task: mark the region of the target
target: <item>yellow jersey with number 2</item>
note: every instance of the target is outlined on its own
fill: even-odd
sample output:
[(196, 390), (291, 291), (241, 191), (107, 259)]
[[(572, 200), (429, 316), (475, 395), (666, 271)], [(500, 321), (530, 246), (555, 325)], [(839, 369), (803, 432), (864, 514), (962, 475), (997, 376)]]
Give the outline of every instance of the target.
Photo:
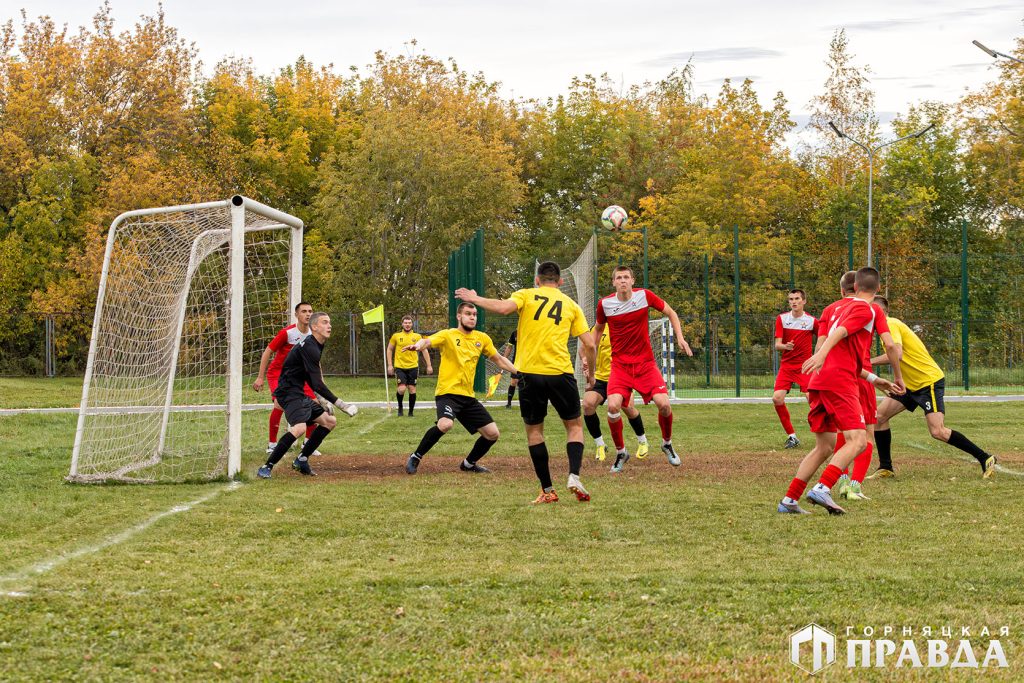
[(487, 334), (474, 330), (467, 334), (456, 328), (451, 328), (435, 333), (429, 337), (431, 346), (439, 350), (441, 359), (438, 371), (435, 395), (451, 394), (474, 397), (474, 380), (478, 361), (481, 355), (488, 357), (496, 355), (497, 351), (491, 339)]

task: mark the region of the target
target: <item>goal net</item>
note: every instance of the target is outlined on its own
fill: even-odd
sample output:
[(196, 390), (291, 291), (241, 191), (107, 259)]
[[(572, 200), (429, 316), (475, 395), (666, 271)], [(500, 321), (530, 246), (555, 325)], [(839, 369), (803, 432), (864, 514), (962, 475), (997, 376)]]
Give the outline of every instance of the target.
[[(596, 322), (594, 317), (596, 309), (594, 282), (597, 247), (596, 237), (592, 236), (573, 264), (561, 269), (563, 282), (560, 290), (578, 303), (586, 315), (588, 323), (592, 326)], [(485, 365), (488, 376), (488, 398), (500, 398), (506, 396), (510, 380), (508, 373), (503, 373), (498, 365), (488, 358)], [(569, 341), (569, 351), (574, 360), (575, 374), (580, 394), (585, 391), (586, 378), (582, 370), (582, 359), (577, 355), (578, 341), (574, 338)], [(506, 354), (510, 346), (497, 342), (500, 353)], [(539, 260), (535, 265), (535, 271), (539, 264)]]
[(111, 225), (103, 265), (69, 478), (72, 482), (118, 481), (142, 482), (202, 480), (233, 475), (240, 469), (242, 389), (245, 377), (257, 373), (260, 355), (273, 335), (291, 319), (291, 312), (301, 293), (302, 222), (294, 217), (237, 195), (226, 201), (135, 211), (120, 215)]

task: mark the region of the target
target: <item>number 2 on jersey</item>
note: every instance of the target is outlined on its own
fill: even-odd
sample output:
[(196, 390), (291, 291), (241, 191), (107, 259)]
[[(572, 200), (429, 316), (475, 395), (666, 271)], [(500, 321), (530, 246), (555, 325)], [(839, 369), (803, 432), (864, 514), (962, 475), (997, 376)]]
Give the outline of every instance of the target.
[[(547, 314), (547, 317), (554, 320), (556, 325), (560, 324), (562, 320), (562, 301), (558, 300), (552, 305)], [(550, 297), (535, 295), (535, 301), (542, 301), (535, 314), (534, 320), (539, 320), (542, 315), (545, 308), (550, 301)]]

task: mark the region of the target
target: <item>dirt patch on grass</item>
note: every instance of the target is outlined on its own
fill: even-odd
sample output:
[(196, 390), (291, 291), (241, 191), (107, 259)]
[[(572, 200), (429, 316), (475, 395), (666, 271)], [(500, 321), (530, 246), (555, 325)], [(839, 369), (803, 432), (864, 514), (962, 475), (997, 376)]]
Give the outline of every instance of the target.
[[(788, 482), (806, 451), (799, 449), (792, 451), (717, 453), (692, 453), (683, 455), (683, 464), (677, 468), (670, 466), (660, 453), (653, 453), (643, 460), (631, 458), (622, 474), (609, 473), (613, 455), (600, 464), (589, 456), (585, 459), (582, 474), (584, 478), (614, 477), (639, 481), (663, 482), (676, 479), (700, 482), (717, 482), (766, 478)], [(312, 459), (312, 465), (318, 476), (317, 481), (375, 481), (410, 477), (404, 470), (407, 454), (349, 454), (323, 456)], [(477, 475), (459, 472), (460, 456), (428, 455), (420, 464), (416, 478), (426, 478), (455, 474), (503, 480), (533, 480), (535, 476), (529, 456), (490, 456), (480, 462), (492, 470), (490, 475)], [(897, 473), (910, 477), (918, 473), (941, 471), (952, 477), (971, 477), (980, 474), (975, 463), (952, 458), (926, 456), (896, 457)], [(551, 454), (551, 472), (559, 481), (567, 470), (564, 454)], [(1024, 471), (1024, 465), (1019, 458), (1005, 458), (1000, 461), (1013, 471)], [(1017, 477), (1011, 474), (997, 473), (997, 477)]]

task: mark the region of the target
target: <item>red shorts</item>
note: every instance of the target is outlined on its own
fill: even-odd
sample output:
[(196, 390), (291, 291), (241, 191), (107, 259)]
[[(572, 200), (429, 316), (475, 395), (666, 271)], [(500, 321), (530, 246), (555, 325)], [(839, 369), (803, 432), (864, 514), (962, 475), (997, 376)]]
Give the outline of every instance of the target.
[(799, 372), (801, 368), (789, 366), (780, 366), (779, 372), (776, 378), (774, 389), (775, 391), (782, 390), (789, 392), (793, 383), (797, 384), (802, 392), (806, 394), (808, 385), (810, 380), (810, 375)]
[(645, 404), (652, 400), (653, 395), (668, 392), (664, 377), (654, 360), (642, 363), (632, 364), (612, 364), (607, 390), (608, 395), (615, 394), (621, 395), (625, 400), (629, 401), (634, 390), (641, 396)]
[[(279, 375), (274, 375), (272, 376), (268, 374), (267, 381), (270, 391), (271, 397), (273, 400), (273, 395), (277, 387), (279, 379)], [(308, 384), (304, 384), (304, 392), (306, 396), (314, 400), (316, 399), (316, 395)]]
[(873, 384), (863, 379), (859, 379), (860, 393), (860, 402), (863, 416), (866, 425), (872, 425), (877, 424), (877, 396), (875, 388)]
[(860, 430), (865, 429), (865, 423), (858, 394), (842, 393), (824, 390), (809, 390), (807, 394), (809, 406), (808, 422), (813, 433)]

